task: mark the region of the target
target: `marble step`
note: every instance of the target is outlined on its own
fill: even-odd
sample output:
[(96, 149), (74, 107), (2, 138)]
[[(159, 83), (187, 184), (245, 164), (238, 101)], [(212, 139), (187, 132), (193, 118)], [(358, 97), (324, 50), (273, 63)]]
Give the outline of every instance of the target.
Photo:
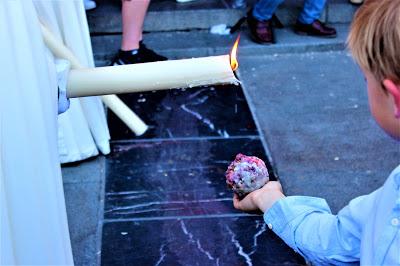
[[(226, 24), (231, 26), (241, 17), (246, 13), (246, 9), (235, 9), (231, 8), (231, 0), (199, 0), (189, 3), (178, 3), (174, 0), (152, 0), (145, 22), (144, 29), (147, 32), (162, 31), (175, 31), (199, 29), (208, 29), (212, 26), (218, 24)], [(115, 33), (121, 33), (120, 1), (110, 0), (97, 0), (98, 6), (95, 10), (87, 12), (88, 20), (90, 28), (92, 34)], [(321, 17), (322, 21), (330, 23), (349, 23), (351, 20), (356, 9), (353, 5), (349, 4), (347, 0), (331, 0), (327, 4), (325, 9)], [(278, 8), (277, 13), (278, 16), (284, 24), (289, 25), (294, 23), (301, 8), (302, 1), (292, 0), (287, 0)], [(252, 6), (255, 0), (248, 0), (248, 7)]]
[(217, 265), (260, 265), (279, 266), (283, 265), (298, 266), (306, 265), (304, 259), (290, 248), (270, 230), (266, 226), (261, 217), (212, 217), (203, 219), (174, 219), (154, 221), (124, 221), (105, 224), (103, 230), (103, 243), (101, 255), (102, 265), (192, 265), (212, 266)]
[[(164, 55), (172, 59), (196, 57), (225, 54), (229, 53), (230, 49), (234, 42), (237, 35), (216, 35), (212, 34), (207, 31), (192, 31), (188, 32), (162, 32), (145, 34), (144, 39), (147, 46)], [(345, 42), (349, 26), (344, 24), (334, 25), (338, 32), (337, 38), (320, 38), (300, 36), (295, 34), (289, 26), (283, 29), (276, 30), (276, 35), (277, 43), (272, 45), (261, 45), (253, 42), (248, 35), (247, 28), (243, 26), (239, 51), (239, 56), (274, 54), (313, 52), (339, 50), (343, 50), (345, 46)], [(96, 64), (98, 66), (108, 65), (119, 48), (121, 37), (120, 35), (104, 35), (102, 36), (92, 36), (92, 42)]]
[(261, 215), (243, 213), (233, 208), (232, 201), (232, 191), (227, 187), (224, 174), (233, 157), (239, 152), (259, 157), (265, 161), (270, 173), (270, 181), (276, 179), (263, 143), (241, 86), (228, 85), (121, 95), (122, 100), (150, 125), (150, 130), (143, 136), (135, 137), (110, 112), (108, 118), (112, 142), (112, 152), (106, 159), (106, 178), (102, 238), (101, 265), (293, 265), (305, 265), (305, 261), (272, 232), (264, 221)]

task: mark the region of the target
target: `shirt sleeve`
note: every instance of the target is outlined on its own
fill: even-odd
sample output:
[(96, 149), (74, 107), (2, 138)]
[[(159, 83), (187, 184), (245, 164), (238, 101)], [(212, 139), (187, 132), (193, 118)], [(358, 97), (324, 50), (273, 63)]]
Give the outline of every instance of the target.
[(264, 215), (264, 219), (268, 226), (292, 248), (310, 262), (317, 265), (341, 265), (352, 262), (358, 262), (360, 258), (360, 242), (363, 225), (375, 203), (376, 196), (380, 191), (379, 189), (371, 194), (359, 197), (354, 199), (336, 215), (333, 215), (328, 205), (324, 199), (312, 197), (298, 196), (291, 196), (280, 200), (273, 205)]

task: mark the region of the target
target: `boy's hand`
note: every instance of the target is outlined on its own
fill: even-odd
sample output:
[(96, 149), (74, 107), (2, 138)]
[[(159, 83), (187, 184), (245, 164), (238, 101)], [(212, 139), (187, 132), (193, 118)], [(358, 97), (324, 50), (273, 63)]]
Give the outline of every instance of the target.
[(282, 188), (280, 183), (276, 181), (270, 181), (261, 188), (252, 192), (245, 197), (241, 201), (235, 193), (233, 199), (233, 204), (236, 209), (241, 210), (247, 212), (251, 212), (261, 210), (264, 214), (274, 203), (280, 199), (285, 197), (282, 191)]

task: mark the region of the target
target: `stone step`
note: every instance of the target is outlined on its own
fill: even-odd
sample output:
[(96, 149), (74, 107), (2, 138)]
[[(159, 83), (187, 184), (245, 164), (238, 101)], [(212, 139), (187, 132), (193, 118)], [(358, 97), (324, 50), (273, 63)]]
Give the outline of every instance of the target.
[[(153, 0), (150, 5), (149, 11), (145, 20), (144, 31), (148, 32), (169, 31), (174, 31), (208, 29), (213, 25), (224, 24), (231, 26), (246, 13), (246, 9), (234, 9), (230, 7), (230, 0), (199, 0), (189, 3), (178, 3), (174, 0)], [(95, 10), (87, 12), (88, 20), (91, 33), (97, 35), (105, 33), (121, 33), (121, 25), (120, 1), (112, 0), (97, 0), (98, 6)], [(349, 23), (353, 16), (356, 7), (348, 3), (347, 0), (331, 0), (327, 4), (325, 9), (321, 17), (322, 21), (330, 23)], [(294, 23), (300, 10), (302, 5), (302, 1), (294, 0), (287, 0), (277, 9), (277, 15), (285, 25), (290, 25)], [(248, 0), (248, 6), (251, 7), (256, 0)]]
[[(230, 35), (215, 35), (203, 30), (204, 31), (176, 32), (167, 32), (147, 33), (144, 37), (144, 41), (148, 47), (172, 59), (196, 57), (215, 55), (228, 54), (238, 34)], [(252, 42), (245, 27), (243, 29), (239, 49), (239, 60), (240, 56), (273, 54), (292, 53), (315, 52), (322, 51), (343, 50), (349, 26), (344, 24), (338, 24), (333, 26), (337, 29), (338, 35), (336, 38), (320, 38), (296, 35), (289, 27), (276, 30), (276, 35), (277, 43), (272, 45), (262, 45)], [(108, 65), (119, 48), (120, 45), (121, 35), (104, 35), (102, 36), (92, 36), (92, 42), (96, 64), (98, 66)]]

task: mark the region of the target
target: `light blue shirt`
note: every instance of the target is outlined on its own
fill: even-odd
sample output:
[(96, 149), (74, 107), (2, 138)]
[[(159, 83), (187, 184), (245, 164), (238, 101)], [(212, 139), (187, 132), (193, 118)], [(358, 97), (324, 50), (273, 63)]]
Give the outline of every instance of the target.
[(341, 265), (353, 262), (358, 262), (362, 265), (400, 265), (400, 164), (391, 174), (383, 186), (370, 194), (358, 197), (354, 199), (336, 215), (332, 214), (329, 207), (324, 199), (304, 196), (290, 196), (276, 202), (269, 211), (264, 214), (264, 219), (270, 229), (282, 238), (287, 244), (313, 264), (318, 265)]

